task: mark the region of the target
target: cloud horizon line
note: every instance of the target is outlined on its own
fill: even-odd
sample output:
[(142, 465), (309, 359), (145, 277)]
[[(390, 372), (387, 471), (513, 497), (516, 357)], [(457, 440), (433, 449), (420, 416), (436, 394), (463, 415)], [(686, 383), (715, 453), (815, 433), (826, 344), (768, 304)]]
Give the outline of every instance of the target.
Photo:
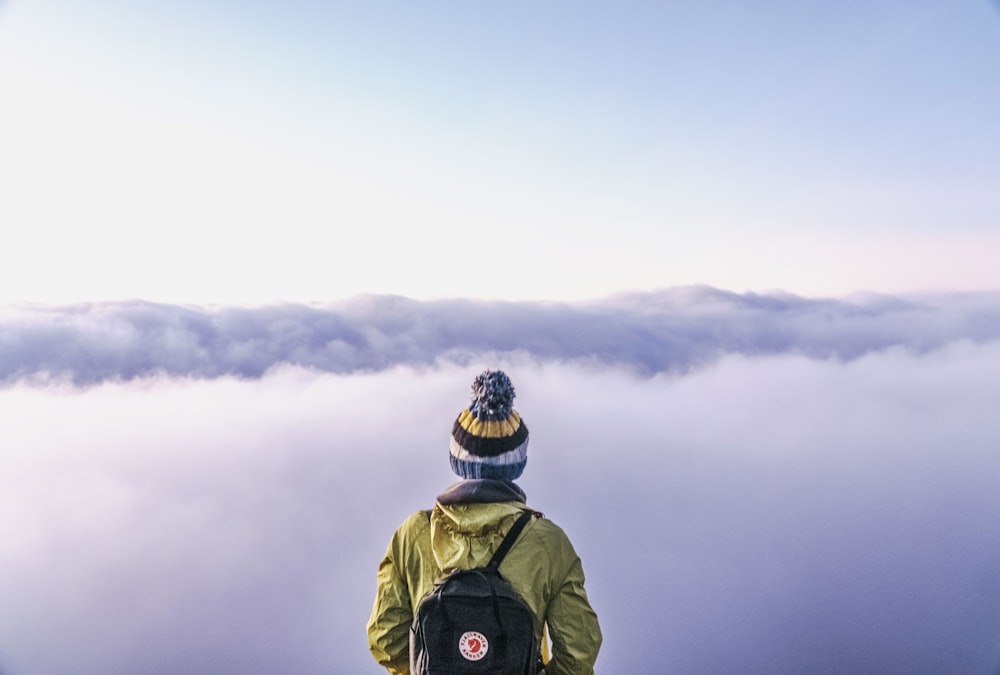
[(340, 374), (380, 371), (400, 365), (430, 367), (442, 362), (464, 364), (478, 358), (520, 355), (542, 361), (553, 360), (621, 367), (643, 376), (687, 372), (732, 354), (750, 357), (792, 354), (812, 359), (850, 360), (894, 348), (926, 354), (960, 341), (983, 343), (1000, 339), (1000, 293), (988, 291), (890, 295), (867, 293), (837, 299), (804, 297), (781, 291), (742, 294), (705, 286), (683, 286), (650, 291), (624, 292), (589, 301), (514, 301), (466, 299), (418, 300), (396, 295), (365, 295), (326, 304), (280, 303), (255, 307), (166, 304), (140, 300), (88, 303), (58, 306), (22, 305), (0, 308), (0, 385), (66, 383), (79, 386), (160, 376), (198, 378), (258, 378), (277, 366), (287, 365)]

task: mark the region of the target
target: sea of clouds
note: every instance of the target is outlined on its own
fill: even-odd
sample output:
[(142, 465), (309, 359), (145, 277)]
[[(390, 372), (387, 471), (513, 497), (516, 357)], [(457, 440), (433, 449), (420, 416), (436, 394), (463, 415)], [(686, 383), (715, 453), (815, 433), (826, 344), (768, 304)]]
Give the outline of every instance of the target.
[(12, 306), (0, 311), (0, 667), (2, 675), (173, 673), (377, 673), (363, 633), (374, 591), (375, 570), (394, 527), (450, 483), (446, 442), (454, 417), (467, 404), (470, 381), (482, 368), (505, 368), (518, 390), (517, 406), (532, 432), (528, 468), (521, 482), (531, 504), (565, 528), (583, 558), (589, 592), (605, 633), (599, 673), (1000, 673), (1000, 414), (1000, 295), (962, 294), (813, 300), (784, 294), (739, 295), (708, 288), (687, 288), (573, 304), (414, 300), (372, 296), (330, 306), (180, 307), (137, 302), (66, 307)]

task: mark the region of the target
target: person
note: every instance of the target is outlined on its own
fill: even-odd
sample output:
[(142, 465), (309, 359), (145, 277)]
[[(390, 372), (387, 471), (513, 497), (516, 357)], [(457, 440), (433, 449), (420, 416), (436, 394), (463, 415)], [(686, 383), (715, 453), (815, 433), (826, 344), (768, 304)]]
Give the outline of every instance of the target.
[[(378, 568), (376, 596), (367, 628), (370, 649), (376, 661), (394, 675), (409, 675), (409, 633), (416, 607), (438, 580), (453, 571), (485, 566), (518, 516), (527, 509), (525, 493), (516, 483), (527, 463), (528, 429), (513, 405), (515, 390), (505, 372), (487, 370), (475, 378), (472, 387), (472, 403), (460, 413), (452, 428), (449, 459), (453, 471), (461, 478), (438, 496), (432, 512), (418, 511), (406, 519), (394, 533)], [(529, 521), (500, 565), (500, 571), (530, 608), (534, 618), (536, 636), (541, 646), (545, 675), (592, 675), (602, 640), (598, 619), (586, 595), (582, 563), (565, 532), (550, 520), (536, 513)]]

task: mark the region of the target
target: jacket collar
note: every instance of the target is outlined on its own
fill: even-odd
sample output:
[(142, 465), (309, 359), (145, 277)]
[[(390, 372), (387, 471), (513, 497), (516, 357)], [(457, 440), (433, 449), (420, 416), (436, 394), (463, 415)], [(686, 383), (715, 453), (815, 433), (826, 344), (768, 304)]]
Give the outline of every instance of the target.
[(526, 494), (521, 488), (511, 481), (488, 479), (470, 479), (459, 481), (448, 487), (442, 494), (437, 497), (437, 502), (442, 505), (463, 503), (526, 502)]

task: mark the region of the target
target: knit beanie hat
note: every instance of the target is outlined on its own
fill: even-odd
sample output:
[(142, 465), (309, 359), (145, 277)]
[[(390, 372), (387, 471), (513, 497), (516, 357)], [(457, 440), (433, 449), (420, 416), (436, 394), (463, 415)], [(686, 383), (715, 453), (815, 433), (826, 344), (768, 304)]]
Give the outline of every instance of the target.
[(527, 462), (528, 431), (519, 414), (512, 407), (515, 391), (508, 376), (504, 372), (487, 370), (476, 377), (472, 385), (472, 404), (460, 413), (453, 426), (450, 447), (450, 461), (452, 469), (463, 479), (485, 479), (514, 480), (520, 476)]

